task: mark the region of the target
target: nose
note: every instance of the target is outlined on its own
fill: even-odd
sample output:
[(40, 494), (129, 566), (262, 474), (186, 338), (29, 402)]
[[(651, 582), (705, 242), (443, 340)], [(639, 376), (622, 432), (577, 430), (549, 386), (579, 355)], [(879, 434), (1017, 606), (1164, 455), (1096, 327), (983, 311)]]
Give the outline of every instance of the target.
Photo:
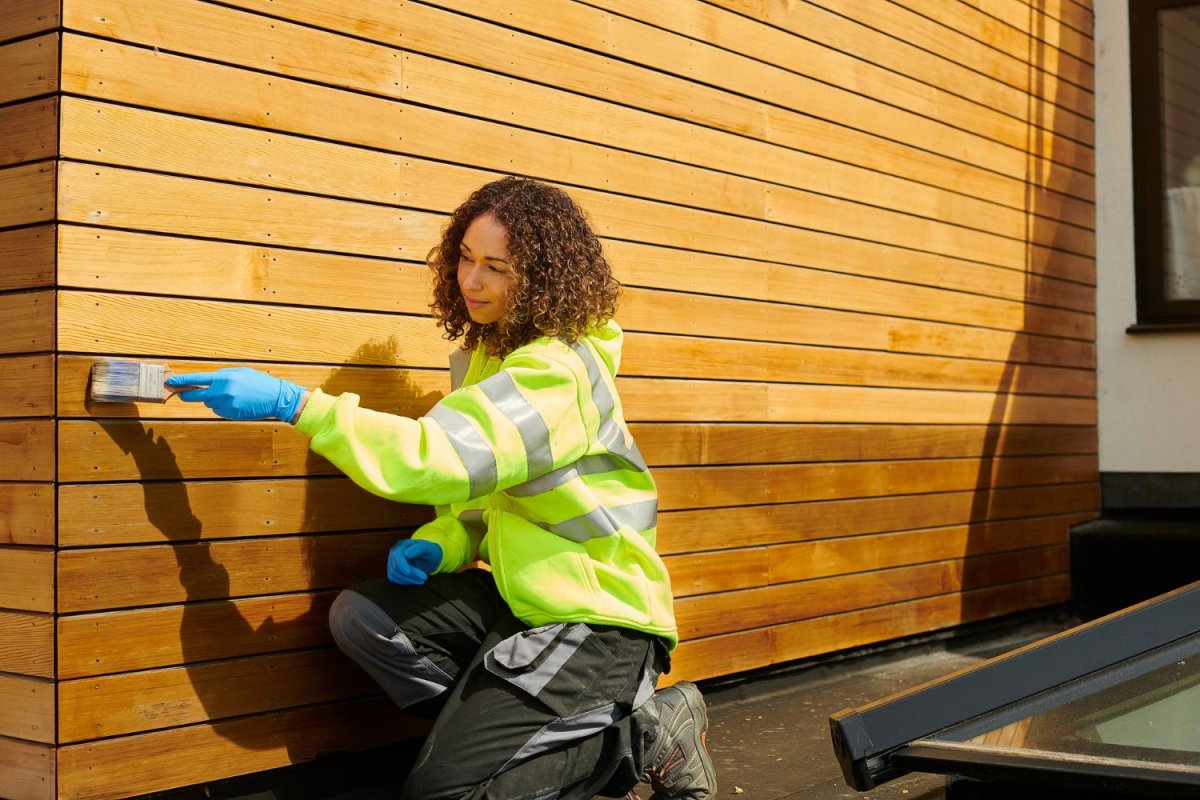
[(459, 269), (460, 285), (471, 288), (479, 288), (481, 284), (480, 278), (481, 274), (479, 265), (473, 262), (472, 261)]

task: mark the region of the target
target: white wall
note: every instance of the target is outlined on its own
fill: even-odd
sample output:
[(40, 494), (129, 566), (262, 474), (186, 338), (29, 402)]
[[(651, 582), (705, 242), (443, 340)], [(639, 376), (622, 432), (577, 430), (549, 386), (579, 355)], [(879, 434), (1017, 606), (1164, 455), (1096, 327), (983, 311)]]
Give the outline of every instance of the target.
[(1106, 472), (1200, 472), (1200, 332), (1127, 334), (1126, 327), (1136, 322), (1130, 112), (1128, 17), (1126, 0), (1095, 0), (1097, 219), (1097, 315), (1100, 470)]

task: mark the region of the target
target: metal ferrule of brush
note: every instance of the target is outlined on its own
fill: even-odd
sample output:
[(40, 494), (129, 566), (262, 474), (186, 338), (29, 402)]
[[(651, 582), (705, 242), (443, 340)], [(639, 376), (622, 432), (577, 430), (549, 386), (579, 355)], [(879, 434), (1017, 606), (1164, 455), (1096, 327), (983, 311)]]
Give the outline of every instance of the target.
[(127, 361), (102, 361), (92, 365), (90, 398), (102, 402), (165, 402), (168, 393), (164, 385), (168, 367), (162, 363)]

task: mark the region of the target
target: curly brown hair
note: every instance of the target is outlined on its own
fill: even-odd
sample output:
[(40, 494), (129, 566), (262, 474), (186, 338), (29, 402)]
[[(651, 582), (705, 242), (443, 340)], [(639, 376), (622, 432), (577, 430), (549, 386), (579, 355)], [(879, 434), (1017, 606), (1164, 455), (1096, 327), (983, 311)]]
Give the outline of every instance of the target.
[[(483, 185), (452, 213), (439, 242), (426, 259), (435, 276), (434, 299), (430, 306), (450, 341), (465, 335), (465, 347), (472, 350), (482, 341), (489, 354), (502, 357), (540, 337), (556, 337), (571, 344), (613, 316), (620, 287), (584, 212), (563, 190), (533, 179), (510, 176)], [(507, 308), (502, 319), (485, 325), (474, 322), (470, 317), (456, 277), (462, 239), (470, 223), (484, 213), (491, 213), (508, 231), (509, 265), (512, 275), (507, 294)]]

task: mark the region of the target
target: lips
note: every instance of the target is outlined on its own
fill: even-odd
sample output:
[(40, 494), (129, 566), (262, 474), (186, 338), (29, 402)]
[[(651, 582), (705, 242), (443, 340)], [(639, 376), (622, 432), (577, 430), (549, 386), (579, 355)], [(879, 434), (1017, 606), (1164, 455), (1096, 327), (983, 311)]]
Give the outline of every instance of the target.
[(488, 301), (482, 300), (477, 300), (464, 296), (464, 300), (468, 308), (481, 308), (488, 305)]

